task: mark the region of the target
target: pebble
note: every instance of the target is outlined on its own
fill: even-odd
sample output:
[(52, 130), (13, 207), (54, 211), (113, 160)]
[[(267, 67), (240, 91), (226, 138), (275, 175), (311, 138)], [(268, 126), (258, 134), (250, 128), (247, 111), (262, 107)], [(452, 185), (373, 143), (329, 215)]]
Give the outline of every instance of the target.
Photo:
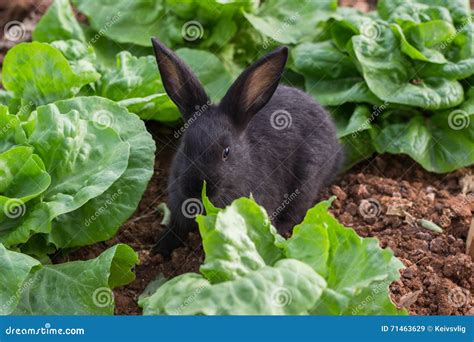
[(347, 195), (339, 186), (335, 185), (334, 184), (331, 188), (332, 193), (341, 201), (343, 201), (347, 199)]
[(447, 246), (445, 241), (444, 241), (443, 237), (438, 237), (430, 241), (430, 249), (433, 253), (442, 254), (445, 250)]
[(427, 232), (419, 232), (415, 234), (416, 238), (423, 240), (429, 241), (433, 238), (431, 234)]

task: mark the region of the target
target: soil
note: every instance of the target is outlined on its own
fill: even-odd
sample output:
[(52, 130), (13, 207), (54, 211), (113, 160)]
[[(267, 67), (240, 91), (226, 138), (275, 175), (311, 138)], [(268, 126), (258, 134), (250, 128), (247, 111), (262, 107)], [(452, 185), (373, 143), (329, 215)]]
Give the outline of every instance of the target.
[[(474, 174), (474, 166), (445, 175), (437, 175), (425, 171), (410, 159), (402, 156), (382, 155), (361, 163), (337, 179), (334, 185), (322, 191), (321, 198), (327, 198), (333, 195), (338, 197), (330, 211), (346, 226), (353, 227), (360, 236), (378, 238), (382, 247), (389, 247), (406, 266), (401, 272), (401, 279), (391, 284), (390, 289), (392, 300), (400, 307), (405, 307), (412, 315), (474, 315), (474, 262), (466, 253), (466, 238), (474, 209), (474, 194), (466, 181), (470, 174)], [(187, 272), (197, 272), (204, 258), (199, 233), (190, 233), (185, 246), (175, 250), (168, 261), (157, 255), (150, 255), (150, 249), (162, 231), (161, 215), (156, 209), (158, 204), (167, 200), (165, 192), (169, 166), (178, 141), (172, 137), (172, 130), (153, 123), (146, 123), (157, 143), (155, 173), (133, 217), (124, 224), (116, 236), (111, 240), (83, 248), (61, 258), (69, 260), (88, 259), (98, 256), (103, 250), (117, 243), (127, 243), (139, 253), (140, 263), (135, 269), (137, 279), (129, 285), (115, 290), (116, 315), (139, 315), (141, 311), (137, 304), (138, 297), (147, 285), (160, 274), (168, 278)], [(14, 2), (15, 6), (5, 9), (0, 2), (0, 28), (3, 32), (5, 24), (13, 20), (20, 20), (27, 27), (20, 41), (10, 42), (0, 39), (0, 67), (5, 52), (15, 43), (30, 39), (32, 29), (51, 1), (20, 0)], [(375, 0), (341, 0), (343, 4), (356, 6), (362, 10), (373, 7)], [(423, 227), (421, 219), (429, 220), (443, 229), (443, 233), (437, 233)]]

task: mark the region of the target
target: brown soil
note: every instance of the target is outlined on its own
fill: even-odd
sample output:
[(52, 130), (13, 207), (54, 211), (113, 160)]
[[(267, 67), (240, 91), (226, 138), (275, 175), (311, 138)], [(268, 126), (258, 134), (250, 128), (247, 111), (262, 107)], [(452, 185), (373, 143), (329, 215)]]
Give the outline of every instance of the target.
[[(323, 191), (323, 197), (334, 195), (338, 197), (330, 211), (345, 225), (354, 228), (361, 237), (378, 237), (381, 247), (390, 247), (407, 268), (403, 270), (401, 279), (390, 286), (392, 300), (401, 307), (407, 308), (411, 314), (424, 315), (453, 315), (474, 314), (473, 300), (474, 286), (473, 261), (466, 253), (466, 239), (474, 208), (474, 193), (463, 194), (459, 181), (474, 170), (473, 167), (445, 175), (437, 175), (428, 173), (408, 158), (384, 155), (363, 163), (350, 172), (341, 177), (331, 188)], [(430, 220), (445, 230), (440, 234), (422, 227), (420, 223), (421, 219)]]

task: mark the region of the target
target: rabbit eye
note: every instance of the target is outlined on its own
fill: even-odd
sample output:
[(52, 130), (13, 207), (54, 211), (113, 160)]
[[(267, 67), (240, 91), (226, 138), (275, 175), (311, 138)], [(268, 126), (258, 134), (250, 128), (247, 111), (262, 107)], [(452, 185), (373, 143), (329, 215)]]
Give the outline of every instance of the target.
[(223, 162), (224, 160), (225, 162), (228, 158), (230, 152), (230, 148), (229, 147), (225, 147), (227, 148), (224, 148), (222, 155)]

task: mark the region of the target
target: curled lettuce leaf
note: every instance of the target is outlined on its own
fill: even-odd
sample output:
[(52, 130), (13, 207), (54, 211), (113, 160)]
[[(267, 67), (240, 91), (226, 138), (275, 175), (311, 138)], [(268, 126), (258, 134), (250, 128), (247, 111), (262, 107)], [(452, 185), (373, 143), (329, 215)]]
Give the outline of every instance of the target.
[(299, 0), (291, 1), (276, 0), (263, 3), (255, 14), (251, 13), (244, 13), (246, 18), (256, 30), (268, 38), (265, 45), (273, 46), (275, 42), (285, 44), (295, 44), (309, 39), (314, 33), (317, 23), (327, 19), (331, 12), (335, 10), (337, 6), (337, 1), (332, 0), (308, 1)]
[[(446, 173), (474, 163), (474, 112), (472, 108), (468, 111), (461, 109), (437, 113), (428, 119), (420, 114), (413, 117), (406, 123), (387, 123), (382, 129), (374, 141), (377, 152), (382, 153), (407, 154), (429, 171), (439, 173)], [(467, 108), (469, 102), (465, 102)]]
[(148, 298), (140, 300), (145, 315), (175, 314), (184, 315), (256, 315), (260, 314), (277, 315), (285, 315), (308, 314), (319, 298), (326, 285), (324, 279), (315, 272), (305, 263), (292, 259), (277, 261), (273, 267), (264, 266), (244, 277), (240, 277), (236, 280), (212, 285), (206, 279), (199, 275), (190, 273), (179, 276), (166, 283), (154, 294)]
[[(77, 112), (82, 119), (94, 122), (101, 127), (105, 123), (118, 134), (122, 142), (130, 146), (130, 153), (128, 158), (126, 153), (118, 151), (119, 158), (126, 163), (126, 170), (103, 192), (75, 210), (58, 217), (53, 222), (53, 228), (49, 240), (59, 247), (86, 245), (111, 238), (122, 224), (133, 214), (140, 200), (153, 173), (155, 144), (151, 136), (146, 130), (144, 123), (134, 114), (130, 113), (125, 109), (112, 101), (98, 97), (80, 97), (68, 100), (60, 101), (50, 105), (63, 115), (72, 111)], [(78, 226), (82, 228), (80, 232), (76, 231)], [(109, 152), (113, 150), (118, 147), (113, 147)]]
[(5, 57), (3, 64), (3, 68), (2, 81), (5, 88), (14, 93), (15, 97), (20, 98), (26, 101), (32, 101), (36, 106), (47, 104), (57, 100), (69, 98), (77, 94), (82, 87), (91, 82), (90, 74), (87, 70), (87, 78), (83, 73), (77, 74), (62, 53), (57, 49), (46, 43), (33, 42), (31, 43), (21, 43), (10, 49)]
[(26, 255), (8, 250), (0, 243), (0, 267), (1, 271), (0, 294), (0, 314), (31, 315), (113, 315), (114, 307), (113, 289), (131, 282), (136, 278), (131, 269), (138, 261), (138, 256), (130, 247), (120, 244), (110, 248), (94, 259), (85, 261), (77, 261), (51, 265), (42, 265), (36, 260)]
[(75, 17), (71, 6), (69, 0), (54, 0), (53, 2), (37, 24), (32, 34), (33, 41), (47, 42), (51, 42), (59, 40), (67, 40), (72, 39), (85, 42), (85, 36), (83, 31)]
[[(253, 199), (240, 198), (224, 209), (214, 208), (203, 192), (203, 201), (208, 215), (197, 217), (206, 258), (200, 270), (201, 274), (190, 273), (181, 275), (165, 283), (153, 292), (142, 295), (138, 304), (143, 307), (145, 315), (179, 315), (202, 314), (208, 315), (247, 314), (279, 315), (284, 314), (347, 314), (357, 308), (357, 314), (404, 314), (392, 304), (388, 295), (388, 285), (399, 277), (399, 269), (404, 265), (388, 250), (381, 250), (376, 239), (362, 239), (352, 230), (342, 226), (327, 211), (331, 201), (322, 202), (309, 211), (301, 224), (296, 226), (292, 237), (287, 240), (277, 234), (264, 209), (257, 205)], [(377, 293), (369, 303), (364, 300), (375, 291)]]

